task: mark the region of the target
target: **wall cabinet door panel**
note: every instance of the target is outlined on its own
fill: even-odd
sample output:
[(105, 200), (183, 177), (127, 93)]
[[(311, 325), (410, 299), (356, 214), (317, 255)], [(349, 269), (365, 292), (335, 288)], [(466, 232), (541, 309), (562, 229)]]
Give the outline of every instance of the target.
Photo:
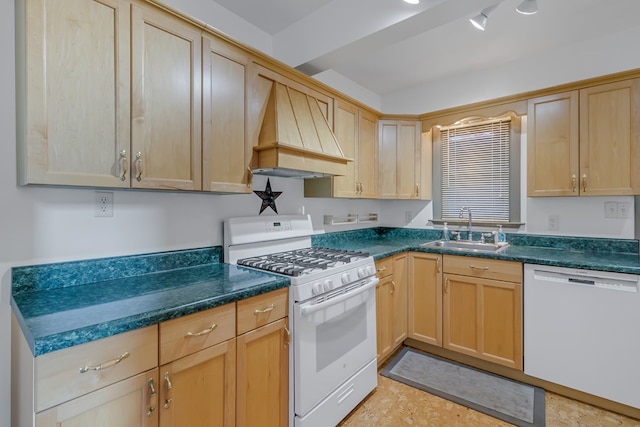
[(247, 68), (250, 62), (244, 53), (213, 37), (205, 35), (203, 41), (203, 191), (212, 191), (242, 193), (252, 192), (250, 163), (251, 159), (251, 147), (247, 138), (245, 118), (246, 114), (246, 84)]
[(132, 8), (132, 93), (131, 140), (132, 187), (139, 188), (189, 190), (201, 190), (201, 30), (168, 14), (144, 4), (133, 3)]
[(62, 2), (49, 0), (32, 0), (25, 2), (25, 26), (24, 31), (26, 54), (23, 62), (17, 60), (18, 68), (24, 66), (25, 83), (24, 94), (18, 94), (18, 160), (19, 184), (41, 184), (87, 186), (129, 187), (129, 176), (119, 179), (128, 164), (120, 158), (120, 152), (128, 153), (130, 145), (129, 70), (129, 2), (116, 0), (97, 1), (87, 0), (70, 0)]

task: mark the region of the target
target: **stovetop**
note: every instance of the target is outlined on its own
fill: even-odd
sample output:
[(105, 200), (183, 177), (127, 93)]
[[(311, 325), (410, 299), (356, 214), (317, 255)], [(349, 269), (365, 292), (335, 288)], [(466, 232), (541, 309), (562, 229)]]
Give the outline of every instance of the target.
[(364, 252), (312, 247), (299, 249), (252, 257), (245, 258), (237, 260), (237, 264), (294, 277), (319, 273), (330, 269), (347, 265), (353, 262), (368, 258), (369, 254)]

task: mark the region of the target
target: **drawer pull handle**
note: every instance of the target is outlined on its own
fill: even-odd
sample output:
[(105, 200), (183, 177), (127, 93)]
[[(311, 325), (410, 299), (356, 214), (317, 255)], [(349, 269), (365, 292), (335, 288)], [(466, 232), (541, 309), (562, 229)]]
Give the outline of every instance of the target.
[(387, 268), (385, 267), (387, 266), (379, 268), (377, 270), (378, 272), (382, 272), (386, 271)]
[(254, 315), (257, 315), (267, 313), (273, 311), (275, 308), (275, 304), (271, 304), (271, 305), (263, 309), (257, 309), (254, 311)]
[(440, 257), (437, 257), (436, 260), (436, 272), (439, 273), (441, 272), (440, 263)]
[(197, 337), (209, 334), (214, 331), (217, 327), (218, 325), (214, 322), (210, 327), (199, 332), (195, 333), (191, 332), (187, 332), (184, 337)]
[(85, 365), (79, 369), (79, 373), (85, 373), (88, 371), (98, 371), (112, 367), (116, 365), (125, 359), (129, 357), (129, 352), (125, 352), (116, 358), (102, 363), (96, 366)]
[(476, 266), (472, 264), (468, 266), (472, 269), (478, 270), (482, 270), (485, 271), (489, 270), (489, 267), (485, 266)]
[(395, 281), (391, 280), (392, 288), (390, 292), (391, 296), (392, 295), (395, 293), (396, 289), (396, 285)]

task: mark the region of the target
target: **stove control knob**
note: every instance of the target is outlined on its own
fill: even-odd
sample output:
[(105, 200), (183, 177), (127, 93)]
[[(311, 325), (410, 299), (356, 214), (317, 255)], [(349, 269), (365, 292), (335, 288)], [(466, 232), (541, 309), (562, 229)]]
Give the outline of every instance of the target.
[(344, 273), (341, 277), (342, 283), (344, 284), (348, 284), (352, 281), (351, 280), (349, 273)]
[(367, 266), (367, 271), (369, 275), (374, 275), (376, 272), (374, 267), (372, 266)]
[(363, 267), (362, 267), (358, 269), (357, 273), (359, 278), (363, 278), (367, 276), (367, 272), (365, 268)]
[(325, 292), (328, 291), (332, 290), (334, 288), (332, 280), (328, 279), (324, 281), (323, 286)]
[(321, 294), (323, 291), (323, 287), (321, 283), (314, 283), (312, 289), (312, 294), (315, 295)]

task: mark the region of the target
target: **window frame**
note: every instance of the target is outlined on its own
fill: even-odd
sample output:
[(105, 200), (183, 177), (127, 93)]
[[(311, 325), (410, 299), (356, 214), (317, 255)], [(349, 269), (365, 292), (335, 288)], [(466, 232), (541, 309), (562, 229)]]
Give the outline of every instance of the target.
[[(521, 117), (512, 113), (498, 117), (481, 117), (477, 116), (469, 117), (454, 123), (432, 127), (433, 156), (432, 160), (433, 180), (433, 224), (440, 224), (445, 221), (442, 217), (442, 185), (443, 179), (442, 172), (442, 141), (440, 127), (445, 126), (451, 126), (462, 123), (468, 123), (472, 126), (475, 121), (497, 120), (509, 118), (511, 120), (509, 141), (509, 221), (494, 221), (484, 220), (474, 221), (474, 224), (481, 226), (493, 226), (502, 225), (506, 227), (518, 227), (522, 225), (521, 218)], [(452, 221), (448, 218), (446, 221), (451, 224), (466, 224), (468, 220)]]

